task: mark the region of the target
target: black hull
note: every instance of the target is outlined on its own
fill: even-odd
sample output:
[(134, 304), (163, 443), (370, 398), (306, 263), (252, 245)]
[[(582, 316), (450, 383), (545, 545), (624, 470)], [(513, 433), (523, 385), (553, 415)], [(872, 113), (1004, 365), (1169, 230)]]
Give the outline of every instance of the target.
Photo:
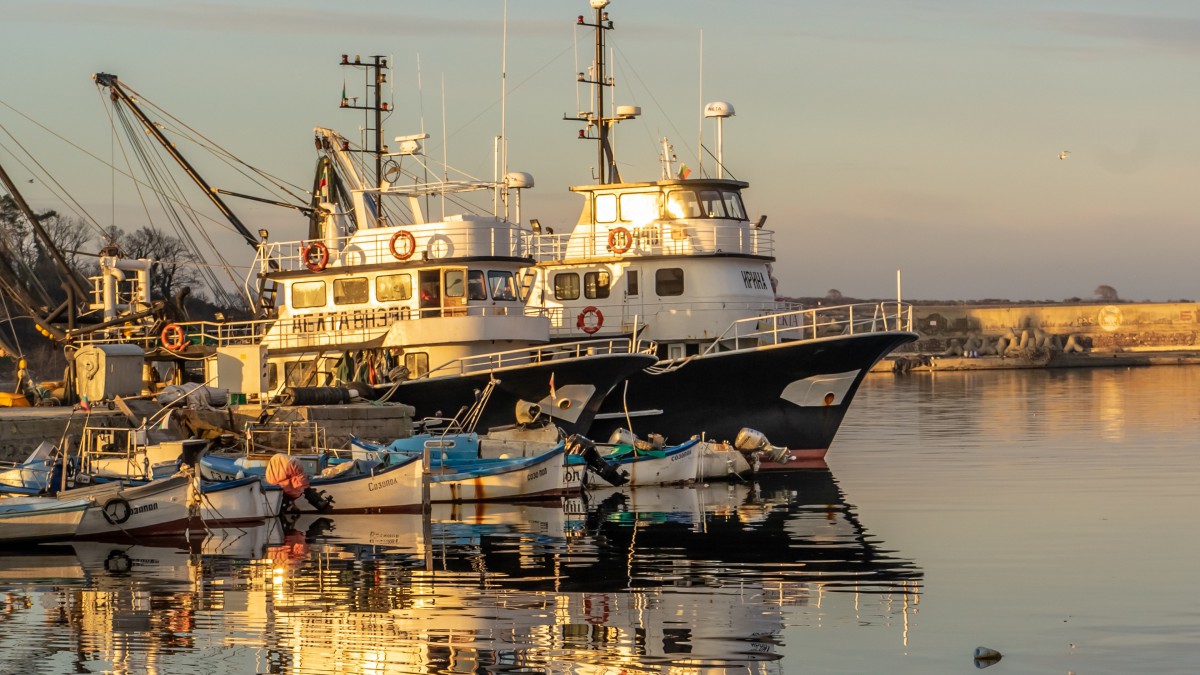
[[(623, 412), (662, 410), (661, 414), (631, 416), (633, 429), (640, 437), (652, 432), (664, 435), (670, 443), (678, 443), (703, 432), (708, 439), (733, 441), (741, 428), (748, 427), (762, 432), (773, 445), (801, 451), (816, 451), (820, 457), (829, 447), (863, 377), (877, 361), (897, 347), (918, 338), (914, 332), (878, 332), (849, 336), (792, 342), (693, 358), (676, 370), (656, 375), (643, 371), (629, 378), (627, 392), (618, 387), (601, 407), (605, 417), (594, 421), (589, 436), (604, 441), (616, 429), (628, 426)], [(824, 390), (814, 387), (803, 405), (782, 398), (789, 384), (809, 378), (842, 373), (843, 382), (831, 404), (826, 404)]]
[(553, 422), (569, 434), (586, 432), (605, 398), (617, 384), (654, 363), (656, 357), (639, 353), (594, 355), (552, 360), (480, 373), (409, 380), (399, 385), (388, 400), (408, 404), (416, 409), (414, 419), (433, 417), (453, 417), (465, 406), (469, 406), (493, 376), (499, 381), (491, 395), (475, 430), (482, 432), (491, 427), (510, 425), (515, 422), (515, 411), (518, 401), (537, 402), (550, 395), (550, 384), (552, 375), (556, 391), (572, 385), (591, 385), (595, 388), (574, 420), (555, 415)]

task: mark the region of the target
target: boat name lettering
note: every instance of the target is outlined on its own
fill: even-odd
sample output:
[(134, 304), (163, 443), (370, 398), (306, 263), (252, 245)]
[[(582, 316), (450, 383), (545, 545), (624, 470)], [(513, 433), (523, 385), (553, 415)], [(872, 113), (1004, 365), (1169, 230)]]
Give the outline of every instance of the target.
[(690, 449), (684, 452), (680, 452), (672, 456), (671, 459), (672, 462), (688, 457), (692, 454)]
[(295, 317), (291, 321), (291, 332), (299, 334), (321, 333), (329, 331), (360, 330), (388, 327), (394, 322), (403, 318), (407, 308), (396, 310), (379, 309), (367, 310), (357, 310), (342, 312), (326, 315), (304, 316)]
[(563, 476), (563, 483), (567, 485), (572, 485), (581, 482), (582, 478), (580, 471), (576, 469), (565, 469)]
[(536, 470), (531, 472), (527, 475), (527, 481), (531, 481), (546, 475), (548, 471), (546, 467), (542, 467), (540, 470)]
[(397, 484), (399, 481), (395, 478), (389, 478), (389, 479), (375, 483), (368, 483), (368, 490), (372, 491), (385, 488)]
[(131, 515), (134, 515), (151, 511), (157, 510), (159, 506), (155, 501), (151, 503), (135, 507), (131, 511)]
[(768, 290), (769, 286), (767, 285), (764, 273), (755, 271), (743, 270), (741, 274), (745, 288), (764, 290)]

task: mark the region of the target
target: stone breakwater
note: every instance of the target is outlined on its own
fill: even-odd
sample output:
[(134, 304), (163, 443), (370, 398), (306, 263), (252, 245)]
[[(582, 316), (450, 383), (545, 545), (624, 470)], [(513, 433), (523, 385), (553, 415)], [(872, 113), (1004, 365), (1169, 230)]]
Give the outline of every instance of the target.
[(878, 370), (958, 369), (1048, 367), (1072, 367), (1200, 363), (1200, 304), (1188, 302), (1164, 303), (969, 305), (920, 305), (914, 307), (914, 327), (921, 339), (905, 346), (879, 365)]

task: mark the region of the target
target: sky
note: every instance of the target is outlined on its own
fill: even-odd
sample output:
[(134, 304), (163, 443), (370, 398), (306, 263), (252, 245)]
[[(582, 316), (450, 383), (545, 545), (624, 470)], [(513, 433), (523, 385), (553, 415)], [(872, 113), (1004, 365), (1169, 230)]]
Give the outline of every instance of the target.
[[(715, 153), (715, 128), (699, 114), (704, 101), (728, 100), (738, 113), (724, 124), (724, 163), (732, 176), (751, 183), (744, 195), (751, 218), (768, 215), (782, 295), (895, 298), (899, 270), (903, 299), (1086, 300), (1103, 283), (1130, 300), (1197, 299), (1197, 186), (1200, 182), (1200, 86), (1200, 4), (1191, 1), (1045, 0), (976, 1), (614, 0), (609, 7), (617, 103), (642, 106), (643, 117), (620, 125), (617, 156), (625, 180), (657, 178), (659, 141), (668, 136), (681, 160), (696, 169), (699, 139)], [(387, 55), (393, 66), (389, 94), (397, 111), (385, 122), (388, 137), (426, 131), (426, 152), (480, 178), (490, 178), (502, 107), (510, 170), (529, 171), (537, 183), (522, 199), (522, 216), (566, 229), (577, 220), (581, 201), (567, 186), (592, 182), (596, 148), (575, 138), (581, 125), (562, 120), (588, 105), (574, 78), (590, 61), (591, 31), (576, 31), (575, 16), (591, 13), (585, 0), (315, 3), (307, 0), (172, 1), (6, 0), (0, 4), (0, 56), (7, 65), (0, 94), (0, 158), (35, 208), (67, 210), (16, 144), (28, 151), (99, 222), (133, 230), (148, 224), (137, 195), (107, 164), (122, 164), (104, 101), (90, 77), (105, 71), (247, 162), (298, 186), (310, 186), (316, 158), (311, 129), (326, 125), (356, 139), (362, 116), (337, 109), (343, 84), (352, 97), (362, 84), (338, 65), (341, 54)], [(230, 204), (251, 229), (266, 227), (276, 239), (302, 239), (306, 222), (291, 211), (235, 200)], [(251, 251), (227, 227), (212, 234), (234, 262), (247, 263)], [(211, 184), (237, 191), (236, 177), (191, 157)]]

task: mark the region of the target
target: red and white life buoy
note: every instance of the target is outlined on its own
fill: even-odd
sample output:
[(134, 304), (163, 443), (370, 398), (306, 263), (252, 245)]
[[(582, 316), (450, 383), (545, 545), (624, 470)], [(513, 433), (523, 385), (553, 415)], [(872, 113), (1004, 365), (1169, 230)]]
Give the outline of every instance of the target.
[(616, 227), (609, 232), (608, 241), (608, 248), (615, 254), (620, 255), (628, 251), (632, 245), (633, 238), (629, 230), (623, 227)]
[(329, 251), (327, 247), (324, 243), (318, 241), (305, 245), (301, 250), (301, 258), (304, 264), (310, 271), (317, 272), (324, 270), (329, 261)]
[(188, 344), (185, 332), (181, 326), (175, 323), (171, 323), (164, 327), (160, 335), (162, 344), (168, 351), (177, 352), (184, 350)]
[(406, 230), (400, 230), (392, 235), (389, 245), (389, 249), (393, 256), (402, 261), (410, 258), (415, 251), (415, 238), (413, 234)]
[[(602, 327), (604, 318), (602, 313), (596, 306), (588, 306), (583, 309), (577, 317), (577, 328), (588, 334), (594, 334)], [(594, 317), (594, 324), (588, 320), (589, 317)]]

